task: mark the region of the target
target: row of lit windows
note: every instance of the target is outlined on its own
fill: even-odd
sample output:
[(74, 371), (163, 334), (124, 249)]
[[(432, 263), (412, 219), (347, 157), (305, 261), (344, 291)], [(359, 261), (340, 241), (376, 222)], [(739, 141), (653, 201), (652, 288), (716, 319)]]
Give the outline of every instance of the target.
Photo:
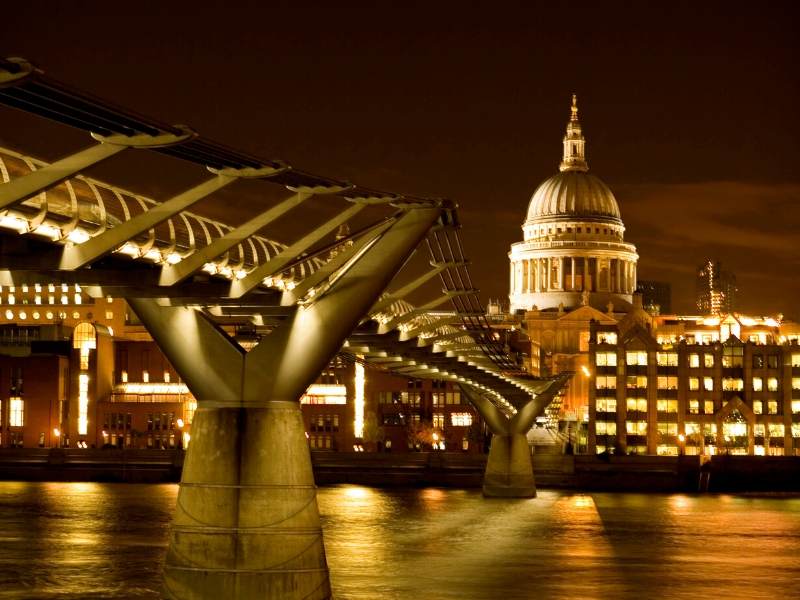
[(331, 436), (321, 435), (308, 435), (309, 444), (310, 448), (315, 449), (331, 449), (332, 445), (332, 440)]
[(446, 392), (433, 392), (431, 395), (433, 407), (443, 406), (444, 404), (453, 405), (461, 404), (461, 396), (460, 391), (448, 391)]
[(313, 432), (319, 431), (320, 432), (339, 432), (339, 415), (337, 414), (327, 415), (319, 414), (312, 417), (309, 427), (309, 430)]
[[(616, 389), (617, 385), (616, 375), (597, 375), (595, 382), (595, 389), (600, 390)], [(657, 390), (678, 390), (678, 376), (657, 376)], [(745, 388), (743, 378), (722, 378), (722, 390), (727, 391), (741, 391)], [(626, 376), (626, 389), (646, 388), (648, 383), (648, 376), (640, 375)], [(752, 391), (764, 391), (764, 377), (752, 377)], [(775, 377), (768, 377), (766, 381), (768, 391), (779, 391), (779, 380)], [(689, 377), (689, 389), (695, 391), (700, 389), (700, 377)], [(710, 391), (714, 390), (714, 382), (712, 377), (704, 377), (703, 382), (703, 390)], [(794, 377), (791, 381), (792, 390), (800, 390), (800, 377)]]
[[(8, 309), (4, 314), (5, 318), (10, 321), (17, 320), (25, 321), (30, 317), (33, 320), (38, 320), (42, 318), (48, 320), (52, 320), (56, 317), (63, 320), (68, 318), (69, 313), (63, 311), (56, 313), (49, 311), (42, 313), (36, 310), (29, 313), (27, 310), (18, 310), (16, 314), (12, 310)], [(113, 311), (106, 311), (105, 317), (108, 320), (114, 319), (114, 315)], [(74, 311), (71, 315), (72, 318), (77, 320), (81, 318), (81, 313)]]
[[(418, 391), (382, 391), (377, 393), (378, 404), (401, 404), (413, 406), (420, 406), (426, 392)], [(431, 400), (434, 407), (438, 407), (446, 405), (457, 405), (461, 404), (461, 395), (460, 391), (449, 391), (445, 392), (431, 392)]]
[[(691, 444), (697, 442), (700, 435), (708, 437), (716, 436), (717, 428), (715, 423), (700, 424), (695, 422), (686, 422), (683, 427), (687, 437), (686, 441)], [(786, 430), (785, 425), (781, 423), (755, 423), (753, 427), (754, 437), (784, 437)], [(595, 432), (597, 436), (616, 435), (617, 431), (617, 424), (613, 421), (597, 421), (595, 425)], [(646, 435), (647, 429), (647, 423), (643, 421), (626, 421), (626, 433), (630, 435)], [(657, 423), (657, 432), (662, 435), (679, 436), (679, 428), (677, 423), (671, 422)], [(741, 435), (746, 435), (746, 424), (727, 424), (730, 429), (729, 433)], [(792, 423), (790, 429), (791, 437), (800, 439), (800, 423)]]
[[(71, 296), (64, 294), (59, 297), (59, 303), (63, 305), (67, 305), (71, 304), (80, 305), (84, 302), (81, 293), (76, 293)], [(9, 294), (6, 298), (5, 304), (12, 306), (17, 305), (17, 300), (15, 295)], [(33, 305), (42, 305), (44, 304), (42, 295), (36, 294), (34, 297)], [(56, 300), (56, 296), (51, 294), (47, 296), (47, 304), (52, 305), (57, 304)], [(21, 303), (23, 305), (28, 305), (30, 304), (27, 299), (23, 299)], [(2, 302), (2, 297), (0, 297), (0, 302)]]
[[(723, 352), (722, 366), (728, 368), (743, 367), (742, 347), (726, 347)], [(692, 353), (688, 355), (689, 368), (699, 368), (701, 365), (706, 368), (714, 367), (715, 360), (714, 353)], [(626, 351), (625, 356), (625, 364), (629, 366), (646, 366), (648, 362), (647, 351)], [(675, 352), (656, 352), (656, 362), (658, 366), (679, 366), (679, 355)], [(595, 356), (595, 362), (597, 366), (617, 366), (617, 352), (597, 352)], [(770, 354), (766, 356), (767, 368), (775, 369), (779, 368), (779, 354)], [(765, 364), (764, 355), (756, 353), (753, 357), (753, 368), (763, 368)], [(791, 358), (791, 367), (800, 367), (800, 353), (792, 353)]]
[[(715, 413), (714, 400), (706, 400), (690, 399), (687, 403), (687, 414), (705, 414), (710, 415)], [(778, 414), (779, 402), (774, 400), (767, 401), (755, 400), (753, 404), (753, 413), (758, 414)], [(602, 413), (617, 413), (617, 402), (615, 398), (597, 398), (596, 403), (596, 411)], [(656, 410), (661, 413), (678, 413), (678, 401), (674, 399), (656, 399)], [(626, 403), (627, 411), (648, 412), (648, 401), (644, 398), (627, 398)], [(800, 414), (800, 400), (792, 400), (791, 405), (792, 414)]]

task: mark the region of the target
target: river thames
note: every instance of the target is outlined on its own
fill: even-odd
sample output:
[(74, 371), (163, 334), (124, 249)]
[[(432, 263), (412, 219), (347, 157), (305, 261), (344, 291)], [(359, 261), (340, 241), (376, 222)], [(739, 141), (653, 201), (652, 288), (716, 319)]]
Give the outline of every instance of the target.
[[(335, 598), (350, 600), (398, 599), (661, 598), (800, 598), (800, 497), (781, 497), (716, 495), (577, 493), (542, 489), (534, 500), (486, 500), (475, 490), (412, 489), (390, 490), (350, 486), (333, 486), (319, 489), (319, 501)], [(0, 598), (159, 598), (160, 572), (178, 486), (86, 483), (0, 483)]]

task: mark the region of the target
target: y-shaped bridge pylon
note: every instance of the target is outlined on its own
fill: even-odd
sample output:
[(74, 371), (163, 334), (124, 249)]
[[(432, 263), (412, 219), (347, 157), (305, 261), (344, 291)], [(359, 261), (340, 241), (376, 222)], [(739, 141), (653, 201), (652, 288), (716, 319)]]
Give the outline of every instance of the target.
[(178, 598), (239, 597), (284, 598), (329, 598), (330, 592), (311, 463), (298, 399), (323, 369), (439, 215), (439, 208), (414, 209), (401, 216), (319, 299), (301, 306), (247, 354), (203, 314), (190, 308), (160, 306), (154, 300), (130, 299), (130, 304), (199, 400), (183, 472), (170, 546), (164, 566), (167, 591)]

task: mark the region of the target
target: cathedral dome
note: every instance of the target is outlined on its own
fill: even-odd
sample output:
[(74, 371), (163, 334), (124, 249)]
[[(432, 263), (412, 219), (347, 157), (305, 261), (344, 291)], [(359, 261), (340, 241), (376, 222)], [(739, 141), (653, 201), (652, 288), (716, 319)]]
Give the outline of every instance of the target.
[(510, 254), (510, 310), (560, 310), (587, 304), (598, 310), (606, 311), (608, 306), (629, 306), (636, 286), (636, 268), (638, 256), (634, 245), (624, 241), (624, 226), (617, 201), (609, 187), (594, 175), (590, 175), (585, 153), (586, 143), (578, 117), (577, 99), (573, 94), (570, 118), (563, 139), (563, 154), (558, 173), (546, 180), (537, 187), (530, 201), (526, 219), (522, 226), (523, 241), (512, 244)]
[(528, 209), (526, 225), (557, 217), (609, 217), (620, 220), (620, 212), (616, 199), (607, 185), (598, 178), (581, 170), (565, 170), (546, 180), (538, 186), (531, 199)]

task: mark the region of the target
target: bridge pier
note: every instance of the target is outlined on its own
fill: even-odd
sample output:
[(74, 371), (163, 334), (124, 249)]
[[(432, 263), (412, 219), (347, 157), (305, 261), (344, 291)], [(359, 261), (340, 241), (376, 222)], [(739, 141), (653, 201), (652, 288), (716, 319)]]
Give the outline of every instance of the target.
[(312, 469), (299, 403), (292, 401), (266, 401), (262, 407), (233, 408), (225, 407), (199, 408), (194, 416), (192, 440), (187, 452), (164, 570), (164, 590), (169, 598), (251, 598), (278, 599), (292, 598), (327, 599), (331, 594)]
[(530, 400), (518, 408), (516, 413), (509, 417), (476, 388), (463, 384), (461, 388), (478, 411), (493, 434), (484, 477), (483, 494), (488, 497), (529, 498), (537, 496), (530, 449), (526, 435), (537, 418), (552, 401), (569, 379), (572, 373), (563, 373), (553, 379), (542, 381), (540, 391)]
[(483, 482), (483, 495), (487, 497), (504, 497), (523, 498), (536, 497), (536, 491), (530, 449), (526, 435), (521, 433), (507, 435), (493, 435)]

